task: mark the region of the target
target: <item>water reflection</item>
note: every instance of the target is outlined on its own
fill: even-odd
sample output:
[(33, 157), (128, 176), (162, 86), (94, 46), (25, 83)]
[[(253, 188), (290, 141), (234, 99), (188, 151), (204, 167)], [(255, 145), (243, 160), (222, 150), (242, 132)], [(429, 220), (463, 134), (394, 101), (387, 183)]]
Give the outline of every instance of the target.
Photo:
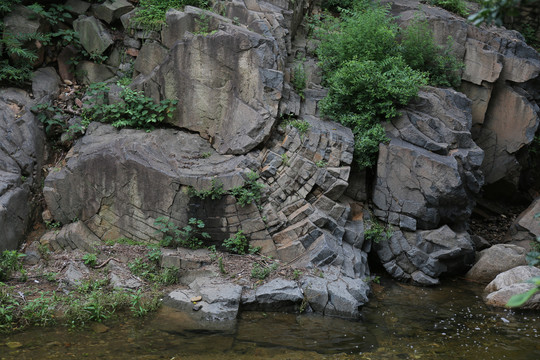
[(98, 327), (84, 331), (70, 330), (63, 328), (33, 329), (20, 334), (5, 336), (0, 340), (0, 359), (67, 359), (71, 358), (108, 359), (181, 359), (237, 359), (241, 358), (310, 359), (328, 358), (333, 359), (430, 359), (442, 357), (449, 359), (540, 359), (540, 343), (538, 339), (539, 314), (498, 310), (485, 306), (481, 299), (481, 286), (460, 281), (448, 281), (445, 285), (434, 288), (420, 288), (385, 280), (381, 286), (375, 286), (371, 303), (364, 308), (362, 321), (349, 321), (310, 315), (299, 316), (289, 314), (244, 312), (236, 322), (213, 330), (204, 330), (185, 315), (168, 308), (163, 308), (154, 317), (143, 320), (131, 320), (118, 324), (106, 324), (109, 328)]

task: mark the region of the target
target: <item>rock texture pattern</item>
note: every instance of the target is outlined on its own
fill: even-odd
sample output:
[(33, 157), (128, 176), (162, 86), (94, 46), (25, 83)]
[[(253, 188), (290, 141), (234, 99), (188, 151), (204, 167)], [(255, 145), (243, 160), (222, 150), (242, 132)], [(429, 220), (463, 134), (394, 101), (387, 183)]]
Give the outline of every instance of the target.
[[(532, 141), (539, 124), (538, 87), (530, 85), (537, 83), (540, 72), (540, 55), (532, 48), (527, 45), (519, 33), (493, 27), (475, 27), (464, 19), (436, 7), (421, 6), (421, 11), (430, 25), (438, 43), (442, 45), (446, 44), (450, 35), (454, 42), (453, 49), (458, 58), (463, 59), (465, 65), (461, 90), (473, 101), (473, 131), (474, 139), (485, 152), (485, 158), (481, 168), (487, 185), (503, 179), (508, 182), (517, 185), (520, 167), (516, 157), (517, 152)], [(392, 11), (395, 15), (399, 14), (398, 20), (405, 26), (416, 16), (420, 3), (413, 0), (392, 1)]]
[(379, 219), (395, 226), (396, 230), (391, 238), (376, 245), (377, 252), (387, 271), (395, 277), (404, 280), (412, 280), (417, 283), (427, 285), (435, 284), (439, 275), (463, 270), (474, 261), (474, 248), (469, 236), (464, 230), (474, 205), (473, 197), (480, 189), (483, 183), (482, 175), (479, 169), (482, 163), (483, 152), (473, 141), (470, 131), (472, 123), (470, 101), (462, 94), (452, 90), (430, 88), (420, 92), (418, 98), (402, 112), (401, 116), (386, 125), (387, 133), (391, 140), (388, 144), (381, 144), (377, 169), (377, 176), (373, 193), (374, 213)]
[[(511, 296), (527, 292), (536, 286), (526, 281), (532, 278), (540, 276), (540, 269), (530, 266), (519, 266), (501, 273), (492, 281), (486, 286), (485, 291), (487, 294), (486, 299), (486, 303), (493, 306), (502, 307), (507, 303)], [(540, 309), (540, 293), (537, 293), (519, 308), (528, 309)]]
[(9, 89), (1, 89), (0, 94), (0, 234), (0, 251), (8, 249), (16, 249), (22, 240), (30, 224), (33, 210), (35, 210), (32, 205), (33, 195), (40, 182), (45, 149), (45, 140), (42, 126), (30, 111), (33, 103), (27, 93), (21, 90)]

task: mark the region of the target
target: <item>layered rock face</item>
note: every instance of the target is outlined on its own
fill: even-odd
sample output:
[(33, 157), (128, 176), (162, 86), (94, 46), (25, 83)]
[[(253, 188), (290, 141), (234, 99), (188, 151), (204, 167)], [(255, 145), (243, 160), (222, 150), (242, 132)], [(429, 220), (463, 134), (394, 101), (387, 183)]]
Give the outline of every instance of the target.
[(35, 209), (32, 205), (32, 201), (34, 190), (40, 183), (45, 146), (45, 139), (42, 127), (30, 110), (33, 105), (32, 101), (25, 91), (16, 89), (1, 89), (0, 94), (0, 234), (0, 251), (17, 249), (29, 226), (32, 213)]
[(418, 98), (404, 110), (401, 116), (387, 124), (386, 128), (391, 140), (388, 144), (381, 144), (375, 185), (373, 193), (374, 213), (380, 219), (395, 226), (396, 230), (388, 241), (382, 241), (376, 245), (378, 254), (388, 272), (401, 280), (411, 280), (424, 285), (437, 283), (437, 278), (442, 274), (463, 270), (474, 261), (474, 248), (465, 227), (474, 205), (473, 197), (480, 189), (483, 183), (482, 175), (479, 169), (483, 158), (483, 152), (473, 141), (470, 133), (471, 121), (470, 101), (462, 94), (452, 90), (429, 88), (420, 92)]
[[(540, 109), (537, 102), (540, 98), (537, 84), (540, 72), (540, 55), (526, 44), (519, 33), (493, 27), (476, 27), (442, 9), (422, 6), (421, 11), (433, 30), (437, 43), (446, 44), (449, 36), (453, 38), (453, 49), (458, 58), (463, 59), (465, 66), (460, 90), (472, 100), (473, 127), (472, 131), (474, 140), (485, 152), (485, 158), (481, 167), (487, 185), (502, 180), (514, 185), (518, 185), (520, 168), (516, 155), (520, 149), (531, 143), (539, 124)], [(404, 25), (411, 21), (419, 10), (419, 1), (398, 0), (392, 3), (393, 14), (400, 14), (398, 20)]]

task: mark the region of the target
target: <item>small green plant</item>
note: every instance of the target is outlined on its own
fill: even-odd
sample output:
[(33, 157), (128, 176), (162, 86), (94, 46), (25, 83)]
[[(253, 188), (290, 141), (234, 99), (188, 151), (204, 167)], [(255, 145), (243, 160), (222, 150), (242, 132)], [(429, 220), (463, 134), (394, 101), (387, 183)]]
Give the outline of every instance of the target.
[(464, 17), (466, 17), (470, 14), (467, 8), (467, 5), (464, 0), (427, 0), (428, 4), (437, 6)]
[(305, 99), (305, 95), (304, 92), (307, 86), (307, 77), (304, 64), (306, 58), (302, 57), (297, 57), (294, 66), (292, 74), (291, 82), (295, 90), (301, 98), (301, 99)]
[(55, 323), (54, 311), (55, 309), (56, 303), (53, 298), (49, 296), (45, 297), (46, 293), (41, 292), (39, 297), (28, 301), (24, 306), (22, 310), (23, 312), (22, 318), (30, 325), (39, 326), (47, 326)]
[(223, 245), (229, 252), (242, 255), (249, 253), (252, 254), (256, 253), (260, 251), (260, 247), (253, 247), (250, 245), (248, 240), (244, 234), (243, 230), (240, 230), (231, 237), (223, 241)]
[(323, 160), (320, 160), (315, 163), (315, 164), (317, 167), (322, 168), (326, 167), (328, 163), (327, 162)]
[(295, 269), (293, 272), (293, 280), (297, 280), (302, 276), (302, 272), (298, 269)]
[(285, 153), (284, 152), (281, 156), (281, 160), (284, 166), (290, 166), (290, 160), (287, 154)]
[(303, 137), (309, 130), (311, 126), (308, 121), (292, 118), (287, 119), (284, 124), (287, 126), (289, 125), (297, 129), (301, 136)]
[(85, 254), (82, 258), (83, 261), (85, 265), (92, 267), (95, 267), (97, 262), (97, 256), (96, 254), (88, 253), (90, 254)]
[(214, 177), (211, 182), (211, 187), (208, 189), (199, 191), (192, 187), (188, 187), (188, 195), (191, 197), (197, 197), (204, 200), (204, 199), (209, 198), (213, 200), (220, 199), (227, 193), (223, 188), (223, 184)]
[(262, 189), (264, 188), (264, 185), (256, 181), (259, 179), (259, 174), (253, 171), (249, 171), (246, 176), (247, 178), (244, 185), (231, 189), (230, 194), (235, 197), (238, 204), (242, 207), (252, 203), (260, 203)]
[(273, 263), (272, 265), (267, 266), (261, 265), (257, 263), (254, 263), (252, 269), (251, 273), (251, 277), (256, 279), (263, 280), (273, 271), (277, 269), (279, 265), (277, 263)]
[(377, 221), (371, 220), (366, 221), (367, 227), (364, 231), (364, 239), (368, 241), (372, 241), (376, 243), (390, 239), (393, 233), (391, 228), (386, 227)]
[(211, 152), (205, 152), (201, 154), (201, 157), (205, 159), (210, 158), (212, 154)]
[(92, 121), (96, 121), (108, 123), (117, 128), (129, 127), (141, 129), (153, 129), (154, 126), (173, 116), (173, 112), (177, 101), (166, 99), (157, 104), (150, 98), (145, 96), (140, 92), (121, 85), (122, 90), (120, 96), (121, 102), (110, 104), (106, 104), (106, 94), (111, 90), (105, 83), (97, 83), (91, 85), (88, 89), (87, 94), (90, 100), (86, 102), (87, 106), (83, 108), (82, 114), (83, 120), (83, 125), (87, 126)]
[(165, 15), (168, 10), (172, 8), (175, 9), (180, 9), (187, 5), (195, 6), (201, 8), (208, 8), (210, 4), (209, 0), (139, 0), (139, 7), (135, 16), (132, 20), (133, 24), (146, 30), (160, 30), (165, 23)]
[(14, 250), (4, 250), (0, 255), (0, 281), (5, 281), (9, 279), (13, 272), (21, 271), (23, 269), (22, 265), (20, 261), (25, 255), (18, 252)]
[(224, 274), (228, 274), (227, 273), (225, 269), (223, 261), (223, 257), (221, 255), (218, 259), (218, 264), (221, 274), (226, 275)]
[(165, 217), (158, 217), (154, 223), (154, 225), (158, 226), (158, 232), (163, 233), (163, 237), (160, 243), (162, 246), (169, 247), (174, 247), (178, 246), (185, 247), (192, 249), (199, 249), (204, 247), (204, 239), (209, 239), (210, 235), (206, 232), (202, 231), (205, 226), (204, 222), (195, 218), (190, 218), (187, 225), (181, 229)]
[(56, 282), (59, 274), (55, 272), (48, 272), (44, 274), (45, 279), (50, 282)]

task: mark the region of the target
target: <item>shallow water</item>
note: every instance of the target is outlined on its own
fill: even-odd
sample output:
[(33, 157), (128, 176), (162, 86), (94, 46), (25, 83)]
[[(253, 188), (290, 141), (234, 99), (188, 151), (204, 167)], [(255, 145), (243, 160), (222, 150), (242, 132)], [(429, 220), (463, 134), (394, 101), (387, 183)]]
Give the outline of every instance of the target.
[[(374, 287), (375, 294), (363, 311), (363, 320), (353, 321), (309, 315), (297, 315), (273, 313), (244, 312), (233, 327), (228, 330), (207, 331), (199, 329), (182, 314), (169, 308), (163, 308), (154, 316), (141, 320), (130, 320), (121, 323), (107, 324), (108, 330), (102, 334), (99, 328), (82, 331), (63, 328), (31, 329), (22, 333), (5, 336), (0, 341), (0, 359), (62, 359), (77, 358), (100, 359), (239, 359), (266, 358), (285, 359), (431, 359), (435, 358), (458, 359), (540, 359), (540, 344), (538, 331), (540, 313), (522, 312), (494, 309), (483, 304), (481, 297), (482, 286), (457, 280), (432, 288), (420, 288), (385, 280)], [(18, 342), (21, 346), (12, 350), (5, 346), (6, 342)]]

